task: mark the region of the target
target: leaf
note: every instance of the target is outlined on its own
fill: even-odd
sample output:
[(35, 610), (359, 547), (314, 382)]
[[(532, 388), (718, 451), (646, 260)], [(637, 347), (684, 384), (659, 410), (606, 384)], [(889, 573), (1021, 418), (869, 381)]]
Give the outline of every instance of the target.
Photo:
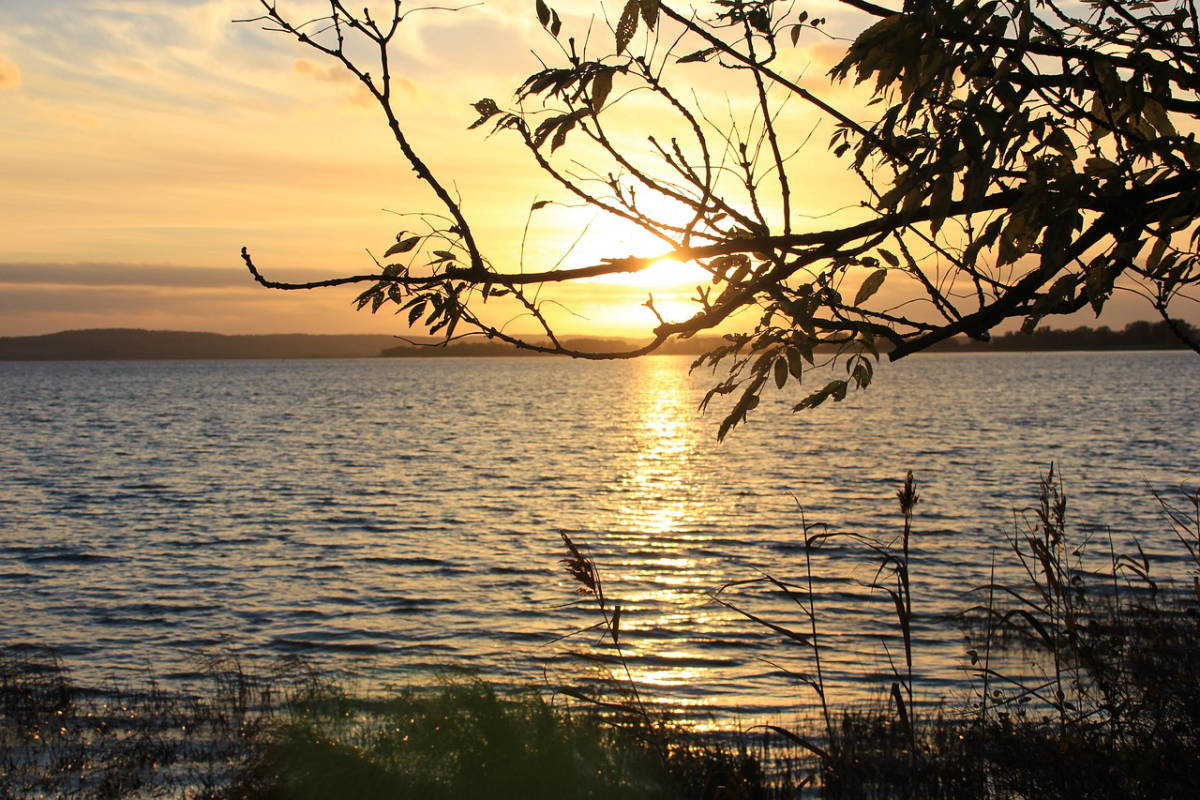
[(616, 51), (618, 55), (625, 50), (636, 31), (640, 12), (640, 0), (627, 0), (615, 31)]
[(884, 267), (871, 273), (863, 282), (856, 294), (853, 305), (859, 306), (877, 292), (884, 282), (887, 276), (887, 271)]
[(591, 88), (591, 104), (593, 113), (598, 113), (602, 108), (604, 103), (611, 91), (613, 78), (613, 71), (605, 69), (597, 73), (592, 81)]
[(660, 0), (640, 0), (640, 6), (641, 18), (646, 24), (649, 30), (653, 31), (655, 27), (659, 11)]
[(705, 61), (712, 55), (717, 52), (718, 48), (714, 47), (708, 48), (696, 51), (678, 58), (676, 63), (682, 63), (701, 62)]
[(470, 125), (468, 129), (474, 129), (485, 123), (486, 121), (501, 112), (495, 101), (489, 98), (485, 98), (471, 105), (480, 115), (479, 119)]
[(821, 389), (814, 392), (792, 408), (794, 412), (819, 406), (826, 400), (831, 397), (836, 401), (840, 401), (845, 398), (849, 382), (845, 380), (833, 380)]
[(797, 381), (801, 380), (803, 373), (803, 356), (799, 349), (794, 346), (789, 346), (786, 352), (788, 371)]
[(396, 254), (410, 252), (420, 241), (420, 236), (414, 236), (408, 238), (399, 240), (396, 244), (391, 247), (384, 253), (384, 257), (392, 256)]
[(540, 200), (532, 203), (530, 210), (531, 212), (539, 210), (550, 204), (551, 200)]
[(1121, 173), (1121, 167), (1117, 164), (1107, 159), (1100, 157), (1089, 157), (1085, 163), (1084, 174), (1100, 177), (1118, 177)]
[(830, 757), (829, 753), (818, 745), (803, 737), (789, 730), (773, 725), (767, 725), (766, 727), (787, 739), (807, 749), (816, 755), (827, 763)]
[(421, 317), (425, 309), (425, 302), (421, 301), (412, 307), (409, 312), (408, 319), (408, 323), (410, 327), (415, 324), (417, 320)]
[(535, 9), (540, 24), (544, 27), (549, 24), (551, 17), (551, 11), (543, 0), (536, 0), (535, 5)]
[(790, 36), (793, 46), (797, 45), (798, 41), (803, 29), (803, 25), (798, 24), (791, 26), (790, 32)]
[(954, 183), (953, 173), (947, 172), (940, 176), (934, 183), (929, 201), (930, 209), (930, 227), (932, 232), (937, 233), (948, 214), (951, 206)]
[(1153, 272), (1163, 257), (1171, 242), (1170, 236), (1161, 236), (1156, 240), (1152, 249), (1146, 262), (1146, 269)]
[(565, 119), (561, 125), (559, 125), (552, 140), (551, 147), (551, 152), (555, 151), (565, 143), (567, 135), (574, 126), (576, 122), (576, 117), (573, 114)]
[(788, 360), (785, 358), (777, 358), (774, 363), (774, 377), (777, 388), (782, 389), (786, 382), (789, 373), (788, 366)]
[(552, 36), (557, 37), (561, 31), (562, 23), (560, 18), (556, 11), (551, 10), (551, 21), (549, 29)]
[(891, 252), (880, 247), (877, 251), (883, 260), (893, 267), (899, 267), (899, 259)]
[(770, 12), (766, 6), (762, 6), (754, 9), (747, 14), (746, 19), (752, 28), (764, 34), (770, 35)]
[(569, 121), (570, 115), (563, 114), (550, 117), (542, 121), (532, 135), (532, 140), (535, 147), (540, 147), (555, 129), (559, 128)]
[(718, 435), (718, 441), (722, 441), (730, 429), (746, 419), (747, 413), (757, 407), (759, 403), (759, 393), (765, 380), (766, 375), (761, 375), (749, 384), (734, 407), (719, 426)]

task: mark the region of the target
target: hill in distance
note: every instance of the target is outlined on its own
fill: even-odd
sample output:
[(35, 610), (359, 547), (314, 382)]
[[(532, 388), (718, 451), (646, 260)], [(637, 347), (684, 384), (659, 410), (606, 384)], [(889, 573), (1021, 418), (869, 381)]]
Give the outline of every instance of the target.
[(0, 337), (0, 360), (103, 360), (345, 358), (378, 357), (382, 350), (395, 344), (395, 337), (383, 335), (310, 335), (306, 334), (228, 335), (201, 332), (157, 331), (138, 329), (98, 329), (69, 331), (33, 337)]
[[(497, 341), (473, 338), (438, 347), (437, 340), (399, 340), (394, 336), (365, 334), (345, 335), (286, 334), (244, 335), (134, 329), (96, 329), (69, 331), (30, 337), (0, 337), (0, 360), (121, 360), (254, 359), (418, 357), (474, 357), (536, 355)], [(963, 352), (1124, 349), (1171, 349), (1185, 347), (1162, 322), (1133, 322), (1121, 330), (1082, 327), (1071, 330), (1039, 329), (1030, 334), (1008, 333), (983, 343), (960, 337), (937, 345), (934, 351)], [(634, 340), (611, 338), (577, 338), (563, 343), (577, 349), (595, 352), (628, 350), (640, 344)], [(719, 337), (710, 336), (666, 343), (657, 353), (696, 355), (707, 352), (722, 342)]]

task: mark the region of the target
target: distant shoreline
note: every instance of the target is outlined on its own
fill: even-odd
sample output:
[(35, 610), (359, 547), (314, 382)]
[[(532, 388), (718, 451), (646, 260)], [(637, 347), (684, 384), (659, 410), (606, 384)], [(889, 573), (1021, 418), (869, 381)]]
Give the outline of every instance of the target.
[[(468, 340), (444, 346), (431, 339), (397, 345), (398, 337), (374, 334), (348, 334), (344, 335), (298, 334), (233, 335), (211, 333), (136, 329), (90, 329), (24, 337), (0, 337), (0, 361), (192, 360), (242, 359), (503, 357), (541, 355), (494, 341)], [(1008, 333), (983, 342), (959, 338), (940, 343), (928, 352), (997, 352), (1099, 350), (1160, 350), (1185, 348), (1162, 322), (1133, 322), (1121, 330), (1082, 327), (1071, 330), (1039, 329), (1030, 334)], [(698, 356), (723, 343), (721, 337), (710, 336), (666, 343), (656, 353)], [(564, 343), (578, 349), (596, 352), (629, 350), (642, 344), (630, 339), (581, 337)]]

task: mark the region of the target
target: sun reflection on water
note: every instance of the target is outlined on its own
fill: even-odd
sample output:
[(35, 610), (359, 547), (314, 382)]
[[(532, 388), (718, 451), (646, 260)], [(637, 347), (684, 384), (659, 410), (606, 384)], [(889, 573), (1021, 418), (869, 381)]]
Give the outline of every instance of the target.
[(709, 685), (715, 680), (714, 659), (697, 640), (713, 630), (710, 623), (713, 613), (708, 593), (720, 580), (712, 557), (700, 553), (711, 539), (712, 498), (698, 487), (696, 476), (709, 447), (686, 366), (677, 359), (650, 359), (638, 361), (634, 395), (629, 400), (634, 413), (629, 451), (618, 479), (619, 500), (613, 517), (597, 521), (598, 526), (608, 531), (607, 542), (614, 549), (610, 581), (621, 589), (627, 615), (621, 626), (628, 637), (625, 652), (632, 677), (650, 703), (701, 712), (709, 700), (694, 692), (695, 687)]
[(623, 481), (628, 499), (622, 509), (622, 527), (642, 535), (639, 544), (648, 548), (667, 549), (674, 543), (660, 538), (685, 526), (696, 510), (698, 500), (684, 489), (693, 482), (691, 467), (697, 443), (696, 409), (692, 399), (687, 375), (674, 359), (646, 359), (639, 363), (638, 394), (635, 401), (638, 417), (634, 434), (633, 461)]

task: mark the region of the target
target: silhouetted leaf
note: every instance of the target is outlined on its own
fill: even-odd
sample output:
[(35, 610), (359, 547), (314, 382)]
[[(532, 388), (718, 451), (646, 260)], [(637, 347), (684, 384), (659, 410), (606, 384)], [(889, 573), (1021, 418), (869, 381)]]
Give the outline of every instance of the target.
[(615, 31), (616, 51), (618, 55), (624, 51), (635, 34), (638, 23), (640, 11), (640, 0), (627, 0)]
[(655, 27), (659, 11), (660, 0), (640, 0), (640, 11), (642, 20), (645, 22), (649, 30), (653, 31)]
[(706, 61), (709, 57), (718, 52), (718, 48), (714, 47), (699, 50), (681, 57), (677, 59), (677, 63), (699, 62)]
[(557, 128), (551, 143), (551, 152), (553, 152), (563, 145), (570, 130), (575, 126), (577, 118), (575, 115), (568, 115)]
[(549, 24), (551, 17), (551, 12), (544, 0), (536, 0), (535, 5), (536, 14), (540, 24), (544, 27)]
[(611, 70), (604, 69), (598, 72), (592, 80), (591, 89), (591, 104), (593, 113), (598, 113), (602, 108), (612, 88), (613, 74)]
[(793, 412), (817, 407), (832, 397), (836, 401), (844, 400), (848, 387), (848, 382), (844, 380), (833, 380), (821, 389), (814, 392), (793, 407)]
[(420, 241), (420, 237), (415, 236), (399, 240), (396, 244), (391, 247), (384, 253), (384, 257), (390, 256), (411, 251)]
[(408, 319), (408, 323), (410, 327), (415, 324), (424, 312), (426, 305), (423, 300), (412, 307), (409, 312)]
[(761, 33), (766, 34), (770, 34), (770, 13), (768, 7), (764, 6), (760, 6), (751, 10), (746, 18), (751, 27)]
[(495, 101), (489, 98), (485, 98), (471, 105), (481, 116), (467, 129), (473, 129), (485, 123), (486, 121), (501, 112)]
[(940, 176), (934, 183), (929, 201), (930, 213), (930, 230), (936, 233), (948, 215), (952, 202), (952, 196), (954, 185), (954, 178), (952, 173), (947, 172)]
[(1121, 173), (1121, 167), (1117, 164), (1107, 159), (1100, 157), (1091, 157), (1086, 160), (1084, 170), (1085, 174), (1101, 177), (1118, 177)]
[(887, 276), (887, 270), (881, 268), (870, 274), (863, 282), (855, 296), (854, 305), (859, 306), (866, 300), (870, 298), (882, 285)]
[(766, 725), (767, 728), (774, 731), (785, 738), (807, 749), (826, 762), (830, 759), (830, 755), (825, 749), (805, 738), (789, 730), (773, 725)]

